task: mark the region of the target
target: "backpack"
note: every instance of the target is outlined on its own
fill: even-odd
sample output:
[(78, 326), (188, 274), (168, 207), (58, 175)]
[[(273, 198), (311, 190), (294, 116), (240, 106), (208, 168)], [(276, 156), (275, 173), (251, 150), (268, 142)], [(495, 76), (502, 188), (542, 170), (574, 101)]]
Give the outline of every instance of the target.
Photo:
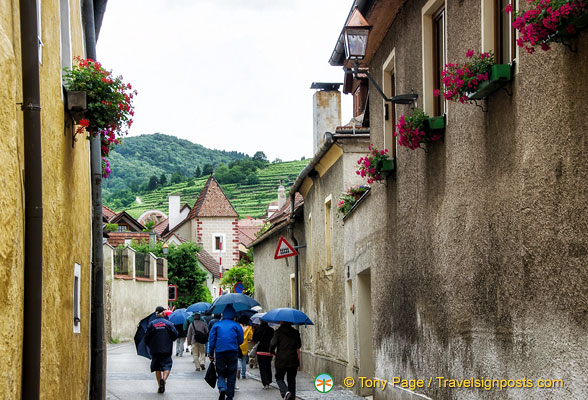
[(193, 321), (194, 339), (195, 341), (199, 343), (204, 344), (208, 342), (208, 333), (205, 332), (196, 328), (196, 326)]

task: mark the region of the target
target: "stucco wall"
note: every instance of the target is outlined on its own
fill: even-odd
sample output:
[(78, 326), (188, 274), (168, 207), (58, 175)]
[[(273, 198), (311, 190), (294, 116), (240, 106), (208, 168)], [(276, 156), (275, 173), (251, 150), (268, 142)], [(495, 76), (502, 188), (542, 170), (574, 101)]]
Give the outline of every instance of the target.
[[(222, 255), (222, 266), (223, 270), (232, 268), (239, 261), (239, 254), (238, 247), (239, 243), (238, 232), (238, 219), (231, 217), (201, 217), (191, 220), (192, 225), (191, 234), (191, 240), (197, 243), (201, 243), (204, 249), (218, 261), (221, 253), (214, 250), (213, 235), (218, 234), (225, 234), (225, 240)], [(202, 240), (197, 240), (199, 236)]]
[[(70, 135), (64, 135), (64, 111), (61, 88), (59, 2), (42, 2), (42, 14), (43, 62), (40, 66), (43, 190), (43, 287), (41, 361), (41, 398), (84, 398), (88, 391), (90, 308), (90, 203), (89, 152), (87, 140), (80, 140), (73, 149)], [(0, 119), (2, 151), (0, 157), (4, 170), (2, 177), (3, 189), (0, 199), (3, 238), (0, 248), (0, 273), (3, 283), (0, 289), (0, 311), (11, 316), (0, 330), (0, 349), (7, 364), (0, 373), (0, 378), (4, 381), (3, 398), (20, 398), (21, 386), (23, 275), (24, 175), (22, 114), (17, 104), (22, 102), (21, 81), (19, 2), (9, 1), (0, 5), (0, 69), (2, 73)], [(73, 297), (74, 265), (77, 261), (81, 266), (81, 333), (73, 334)], [(74, 55), (82, 55), (82, 42), (79, 3), (71, 1), (71, 21), (72, 51)], [(67, 381), (61, 378), (64, 365), (70, 370)]]
[(0, 146), (0, 163), (3, 167), (3, 171), (0, 175), (0, 183), (3, 189), (0, 193), (0, 230), (2, 237), (0, 241), (0, 302), (0, 313), (11, 318), (6, 318), (0, 329), (0, 349), (5, 366), (0, 369), (0, 379), (6, 383), (2, 395), (7, 399), (20, 399), (22, 337), (23, 325), (22, 315), (23, 293), (24, 243), (24, 199), (23, 195), (24, 165), (23, 142), (21, 112), (15, 104), (20, 101), (22, 94), (20, 63), (19, 29), (13, 26), (13, 14), (18, 8), (18, 1), (0, 3), (0, 71), (3, 77), (0, 81)]
[[(550, 51), (529, 55), (520, 50), (517, 71), (512, 84), (513, 97), (500, 90), (489, 98), (487, 114), (471, 104), (448, 103), (448, 123), (444, 141), (429, 147), (428, 152), (399, 149), (396, 179), (388, 179), (387, 202), (378, 196), (378, 205), (387, 206), (388, 229), (386, 250), (372, 272), (374, 345), (376, 352), (376, 376), (387, 380), (394, 376), (426, 379), (439, 376), (454, 378), (479, 377), (505, 379), (530, 378), (564, 379), (565, 389), (512, 389), (501, 391), (428, 387), (416, 391), (436, 399), (497, 398), (522, 399), (576, 399), (588, 397), (588, 384), (584, 376), (588, 370), (588, 328), (585, 309), (588, 302), (588, 236), (588, 185), (586, 94), (588, 87), (588, 34), (584, 32), (577, 41), (578, 53), (571, 53), (559, 44)], [(413, 86), (422, 94), (421, 11), (424, 0), (405, 4), (371, 64), (370, 72), (379, 79), (384, 61), (395, 48), (397, 93), (408, 93)], [(480, 2), (447, 1), (448, 62), (463, 62), (467, 48), (480, 49)], [(383, 144), (381, 101), (370, 101), (372, 143)], [(408, 392), (391, 388), (375, 392), (375, 399), (408, 397)], [(374, 212), (363, 217), (369, 226), (382, 217)], [(397, 115), (407, 112), (406, 106), (397, 106)]]

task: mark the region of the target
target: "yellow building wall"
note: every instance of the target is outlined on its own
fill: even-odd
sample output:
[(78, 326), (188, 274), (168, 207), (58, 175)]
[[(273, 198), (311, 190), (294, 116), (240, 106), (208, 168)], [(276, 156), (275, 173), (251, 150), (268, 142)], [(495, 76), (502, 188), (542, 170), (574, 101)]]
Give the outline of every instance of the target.
[[(89, 142), (81, 136), (73, 148), (70, 131), (65, 132), (65, 118), (61, 82), (61, 49), (59, 1), (42, 1), (42, 38), (44, 45), (40, 68), (44, 220), (43, 225), (43, 291), (41, 369), (41, 399), (82, 399), (88, 396), (89, 367), (91, 242), (91, 203), (89, 157)], [(21, 396), (22, 322), (24, 251), (24, 169), (22, 113), (17, 103), (22, 101), (20, 42), (19, 1), (0, 2), (0, 87), (0, 165), (4, 166), (0, 179), (3, 189), (0, 193), (0, 312), (7, 317), (0, 328), (0, 350), (4, 364), (0, 371), (0, 379), (3, 383), (2, 399), (17, 399)], [(72, 54), (83, 56), (83, 50), (80, 1), (70, 0), (70, 19)], [(73, 292), (74, 266), (76, 262), (81, 265), (81, 333), (73, 334)]]
[(0, 4), (0, 87), (0, 164), (2, 168), (0, 175), (0, 246), (0, 315), (4, 316), (0, 329), (0, 350), (3, 365), (0, 369), (0, 381), (4, 382), (0, 397), (7, 399), (20, 399), (20, 388), (22, 363), (21, 358), (23, 323), (23, 310), (24, 228), (24, 161), (22, 127), (22, 113), (16, 103), (22, 101), (22, 91), (20, 61), (20, 32), (13, 26), (17, 1), (2, 2)]

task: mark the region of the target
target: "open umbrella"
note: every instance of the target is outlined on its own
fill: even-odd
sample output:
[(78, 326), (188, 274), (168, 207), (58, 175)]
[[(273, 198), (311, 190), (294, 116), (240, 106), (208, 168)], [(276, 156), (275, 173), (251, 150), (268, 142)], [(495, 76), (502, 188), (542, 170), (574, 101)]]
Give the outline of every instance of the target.
[(260, 319), (267, 313), (256, 313), (250, 317), (252, 324), (259, 324), (261, 323)]
[(238, 312), (239, 311), (248, 310), (252, 307), (260, 305), (257, 301), (250, 297), (241, 293), (229, 293), (221, 296), (214, 301), (211, 306), (210, 310), (213, 314), (222, 313), (227, 305), (232, 305), (234, 310)]
[(190, 315), (191, 314), (185, 310), (187, 309), (184, 308), (183, 308), (175, 310), (172, 314), (170, 314), (168, 318), (170, 322), (171, 322), (175, 325), (183, 325), (183, 324)]
[(144, 357), (151, 359), (151, 355), (149, 349), (146, 345), (144, 341), (144, 336), (145, 338), (147, 328), (150, 322), (156, 318), (156, 314), (154, 312), (148, 316), (144, 318), (139, 322), (135, 336), (134, 335), (134, 340), (136, 348), (137, 354)]
[(191, 313), (198, 312), (204, 312), (208, 310), (211, 306), (211, 304), (206, 302), (199, 302), (191, 305), (185, 310), (188, 312), (193, 312)]
[(271, 322), (289, 322), (293, 324), (300, 325), (314, 325), (313, 323), (304, 312), (291, 308), (278, 308), (268, 311), (261, 319), (262, 321)]

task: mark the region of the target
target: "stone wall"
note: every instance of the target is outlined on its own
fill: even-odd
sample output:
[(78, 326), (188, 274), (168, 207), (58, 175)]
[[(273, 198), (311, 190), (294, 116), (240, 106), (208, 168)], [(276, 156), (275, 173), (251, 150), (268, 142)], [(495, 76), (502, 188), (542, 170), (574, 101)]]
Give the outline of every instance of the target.
[[(584, 377), (588, 369), (588, 329), (586, 311), (588, 300), (588, 189), (586, 94), (588, 87), (588, 33), (584, 32), (574, 42), (579, 48), (577, 54), (556, 43), (551, 51), (531, 55), (519, 50), (513, 83), (508, 86), (514, 96), (510, 97), (502, 90), (489, 97), (487, 114), (475, 106), (449, 102), (445, 140), (428, 147), (427, 152), (398, 149), (397, 172), (385, 185), (376, 187), (368, 204), (373, 212), (362, 214), (362, 224), (375, 227), (371, 233), (354, 237), (358, 254), (364, 249), (366, 262), (372, 265), (373, 342), (375, 349), (375, 376), (386, 380), (396, 376), (426, 379), (441, 376), (458, 379), (472, 377), (506, 379), (564, 379), (564, 389), (509, 389), (504, 391), (429, 387), (412, 392), (391, 388), (375, 392), (375, 399), (418, 398), (422, 395), (437, 399), (545, 399), (576, 399), (588, 397), (588, 385)], [(422, 92), (421, 11), (425, 1), (405, 3), (371, 64), (370, 72), (380, 81), (382, 65), (394, 49), (396, 57), (396, 93)], [(464, 62), (467, 49), (481, 49), (480, 2), (446, 1), (448, 62)], [(383, 145), (383, 106), (377, 96), (370, 96), (371, 142)], [(379, 221), (385, 218), (388, 225), (385, 244), (378, 239), (384, 232)], [(406, 106), (397, 106), (397, 116), (408, 111)]]
[(222, 255), (222, 266), (223, 270), (231, 269), (239, 260), (239, 252), (238, 247), (239, 243), (238, 230), (238, 219), (233, 217), (198, 217), (190, 221), (192, 225), (191, 234), (191, 240), (202, 245), (204, 249), (215, 258), (218, 262), (221, 255), (220, 251), (214, 251), (213, 235), (218, 234), (225, 234), (225, 240)]

